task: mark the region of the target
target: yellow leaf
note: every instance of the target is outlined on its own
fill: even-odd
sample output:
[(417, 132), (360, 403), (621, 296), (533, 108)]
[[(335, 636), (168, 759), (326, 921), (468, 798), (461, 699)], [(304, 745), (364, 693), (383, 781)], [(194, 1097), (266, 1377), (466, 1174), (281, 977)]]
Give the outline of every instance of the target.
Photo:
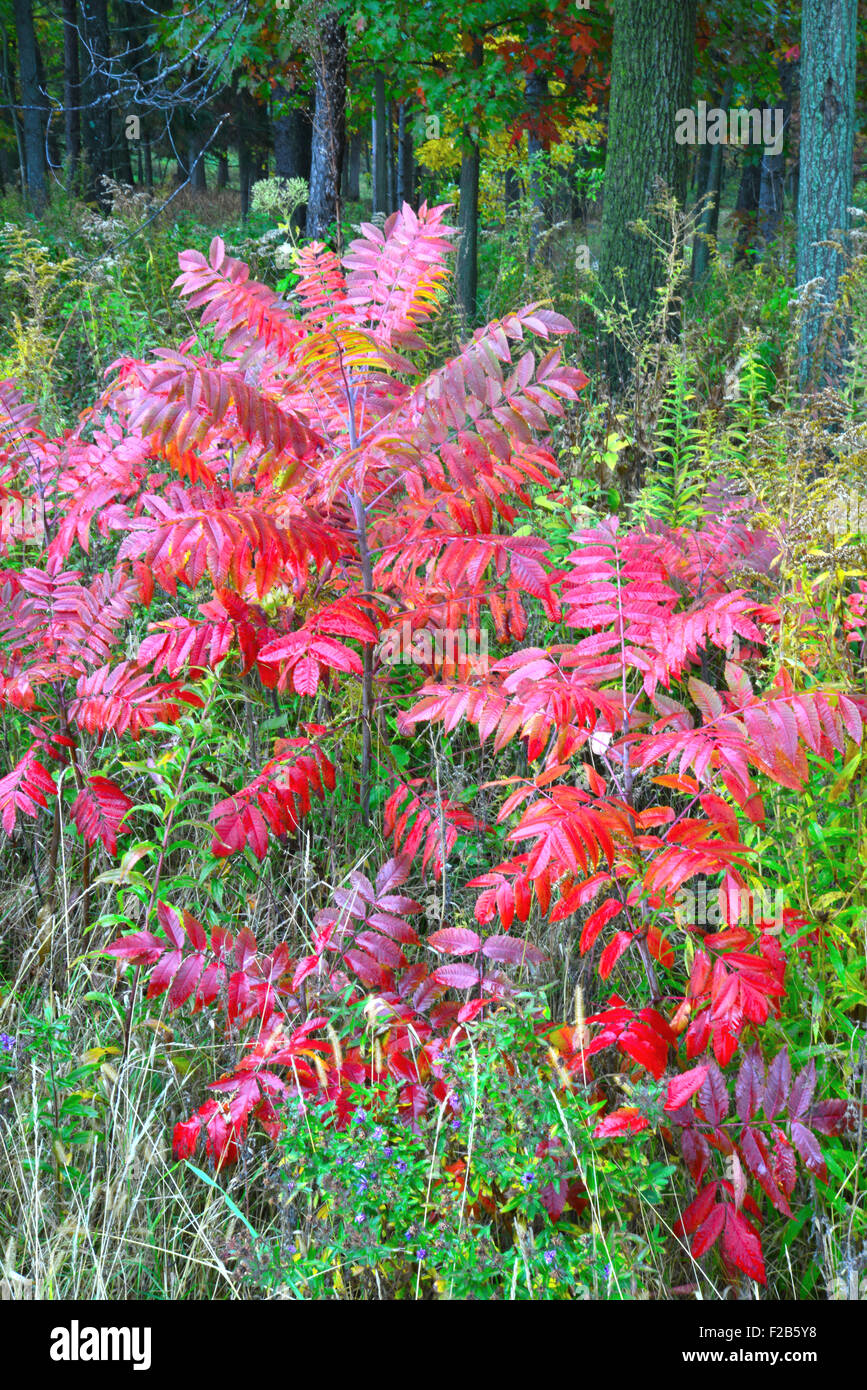
[(93, 1063), (99, 1062), (105, 1057), (119, 1054), (120, 1048), (113, 1046), (96, 1046), (86, 1050), (82, 1055), (82, 1061), (86, 1063), (92, 1062)]

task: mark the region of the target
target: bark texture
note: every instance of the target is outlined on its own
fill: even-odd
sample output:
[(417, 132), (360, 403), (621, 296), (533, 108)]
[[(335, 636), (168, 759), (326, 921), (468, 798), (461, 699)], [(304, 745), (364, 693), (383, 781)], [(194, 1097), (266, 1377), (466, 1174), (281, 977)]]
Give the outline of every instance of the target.
[(80, 6), (83, 47), (83, 138), (87, 168), (87, 195), (106, 211), (111, 204), (102, 182), (103, 177), (111, 174), (111, 109), (105, 67), (109, 52), (107, 0), (81, 0)]
[(38, 64), (32, 0), (14, 0), (13, 9), (17, 41), (20, 91), (23, 110), (21, 119), (26, 191), (35, 211), (41, 212), (47, 200), (47, 185), (42, 102), (38, 78)]
[[(480, 160), (478, 133), (465, 126), (463, 133), (464, 148), (460, 173), (459, 239), (457, 251), (456, 281), (459, 306), (466, 332), (473, 327), (477, 312), (478, 278), (478, 219)], [(483, 61), (483, 43), (474, 38), (471, 55), (472, 66), (480, 67)]]
[(339, 242), (340, 185), (345, 138), (345, 120), (347, 65), (347, 46), (345, 29), (334, 14), (325, 14), (319, 23), (314, 53), (315, 83), (314, 110), (310, 184), (306, 232), (309, 237), (324, 238), (331, 223), (337, 221)]
[[(608, 297), (619, 303), (623, 300), (639, 319), (651, 311), (659, 273), (650, 242), (630, 229), (629, 224), (644, 217), (658, 179), (684, 201), (691, 153), (689, 147), (677, 144), (675, 137), (677, 111), (691, 107), (697, 0), (619, 0), (614, 13), (611, 90), (600, 267), (601, 286)], [(624, 380), (630, 367), (621, 346), (611, 338), (604, 344), (605, 361), (612, 379)]]
[(800, 284), (820, 279), (818, 299), (804, 314), (799, 355), (799, 372), (802, 388), (814, 377), (824, 377), (828, 382), (838, 384), (846, 367), (845, 324), (832, 343), (829, 320), (845, 261), (844, 248), (825, 244), (830, 241), (845, 242), (849, 231), (853, 181), (857, 0), (803, 0), (801, 56), (801, 137), (798, 212), (797, 279)]

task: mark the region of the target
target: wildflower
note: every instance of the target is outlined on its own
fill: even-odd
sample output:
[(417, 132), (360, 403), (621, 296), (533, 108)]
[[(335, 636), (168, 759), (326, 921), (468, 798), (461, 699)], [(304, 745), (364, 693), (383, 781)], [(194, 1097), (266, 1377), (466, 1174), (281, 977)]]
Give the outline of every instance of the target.
[(376, 1126), (373, 1132), (372, 1137), (373, 1141), (377, 1143), (381, 1143), (385, 1133), (384, 1129), (380, 1126)]
[(398, 1169), (401, 1173), (406, 1173), (408, 1165), (404, 1160), (399, 1160), (397, 1165)]
[(549, 1250), (544, 1252), (544, 1259), (547, 1265), (553, 1265), (556, 1259), (556, 1256), (554, 1251)]
[(393, 1146), (389, 1145), (386, 1145), (383, 1150), (383, 1153), (386, 1158), (392, 1157), (394, 1152)]
[(529, 1188), (535, 1180), (535, 1171), (529, 1170), (523, 1174), (521, 1179), (524, 1187)]
[(4, 1032), (0, 1034), (0, 1049), (4, 1052), (10, 1052), (14, 1051), (16, 1045), (15, 1040), (13, 1037)]
[(417, 1251), (417, 1259), (422, 1262), (427, 1256), (427, 1251), (426, 1247), (420, 1247)]

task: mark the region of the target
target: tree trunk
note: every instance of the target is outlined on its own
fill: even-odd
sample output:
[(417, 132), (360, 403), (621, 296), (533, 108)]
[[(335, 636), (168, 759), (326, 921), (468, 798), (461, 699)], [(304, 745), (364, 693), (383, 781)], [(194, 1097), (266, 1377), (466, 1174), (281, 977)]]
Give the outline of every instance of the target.
[(803, 319), (799, 355), (799, 378), (803, 389), (813, 376), (823, 372), (830, 383), (839, 386), (845, 369), (846, 343), (834, 350), (830, 343), (823, 344), (824, 328), (837, 297), (839, 281), (845, 262), (845, 246), (837, 249), (825, 242), (846, 242), (850, 225), (853, 182), (857, 0), (803, 0), (801, 56), (801, 132), (797, 254), (797, 280), (800, 285), (821, 278), (820, 297), (807, 310)]
[(397, 163), (394, 112), (394, 102), (389, 100), (387, 106), (386, 133), (388, 202), (388, 213), (395, 212), (397, 205)]
[(5, 25), (0, 24), (0, 45), (2, 45), (2, 88), (15, 136), (18, 159), (20, 190), (22, 197), (26, 196), (26, 165), (23, 135), (16, 94), (15, 85), (10, 58), (8, 35)]
[[(781, 224), (784, 205), (785, 149), (781, 148), (778, 154), (765, 152), (762, 161), (759, 201), (759, 237), (763, 243), (768, 244), (776, 238)], [(777, 66), (783, 97), (783, 129), (787, 130), (791, 119), (792, 99), (796, 77), (796, 64), (781, 60)]]
[[(311, 154), (313, 123), (312, 110), (306, 105), (302, 107), (285, 107), (280, 114), (272, 119), (274, 138), (275, 174), (284, 179), (302, 178), (309, 185), (311, 174)], [(303, 233), (306, 219), (306, 203), (292, 212), (291, 223), (296, 232)], [(276, 94), (283, 100), (289, 98), (285, 88), (276, 88)]]
[(190, 136), (188, 144), (190, 177), (192, 188), (198, 192), (206, 191), (205, 163), (202, 138), (199, 133), (195, 132)]
[(360, 199), (360, 176), (362, 137), (361, 133), (355, 133), (350, 138), (348, 145), (346, 194), (346, 200), (357, 203)]
[[(547, 99), (549, 91), (547, 73), (537, 67), (527, 78), (525, 84), (525, 105), (533, 120), (528, 131), (529, 187), (532, 210), (528, 255), (529, 264), (534, 262), (538, 240), (551, 219), (549, 203), (543, 192), (543, 180), (540, 160), (544, 153), (544, 146), (537, 129), (542, 107)], [(535, 25), (530, 28), (527, 41), (531, 46), (543, 39), (545, 32)]]
[(742, 166), (741, 176), (735, 210), (735, 219), (738, 225), (734, 257), (735, 265), (744, 262), (747, 258), (747, 254), (755, 245), (758, 222), (758, 213), (761, 179), (761, 163), (748, 154)]
[[(36, 48), (37, 80), (42, 108), (42, 125), (47, 174), (60, 169), (62, 163), (58, 141), (59, 129), (57, 123), (52, 127), (51, 118), (51, 101), (48, 95), (48, 83), (38, 37), (36, 38)], [(50, 182), (48, 186), (50, 198)]]
[(252, 164), (248, 126), (242, 95), (237, 126), (237, 148), (238, 152), (240, 207), (242, 222), (246, 223), (249, 215), (250, 195), (252, 180)]
[(221, 191), (228, 188), (229, 180), (229, 161), (228, 154), (224, 151), (218, 152), (218, 163), (216, 179), (216, 188)]
[(111, 138), (110, 101), (104, 68), (108, 61), (109, 43), (107, 0), (80, 0), (81, 29), (84, 51), (84, 67), (82, 86), (84, 104), (83, 136), (87, 166), (88, 198), (98, 202), (104, 212), (108, 210), (111, 202), (101, 180), (109, 174)]
[(113, 176), (117, 182), (130, 186), (134, 186), (134, 181), (131, 157), (130, 142), (123, 132), (118, 147), (114, 153)]
[(387, 170), (386, 135), (386, 109), (385, 84), (383, 72), (377, 69), (374, 75), (374, 101), (372, 119), (372, 213), (387, 213)]
[(764, 152), (760, 172), (760, 186), (758, 208), (758, 229), (760, 242), (767, 245), (776, 238), (781, 223), (783, 211), (783, 195), (785, 154), (781, 151), (778, 153)]
[[(458, 224), (459, 236), (457, 251), (456, 282), (458, 302), (465, 333), (469, 333), (474, 325), (477, 313), (478, 271), (478, 219), (480, 156), (478, 131), (465, 126), (463, 130), (463, 147), (459, 187), (460, 200)], [(482, 40), (472, 37), (471, 65), (477, 69), (482, 65), (484, 52)]]
[(25, 166), (26, 193), (35, 211), (42, 212), (48, 198), (43, 123), (43, 100), (40, 93), (37, 72), (37, 53), (32, 0), (13, 0), (13, 12), (17, 37), (19, 76), (22, 110), (23, 147)]
[[(652, 313), (659, 270), (651, 242), (630, 230), (630, 224), (644, 216), (658, 178), (683, 202), (685, 198), (690, 150), (676, 141), (676, 111), (691, 107), (697, 0), (618, 0), (614, 18), (611, 90), (600, 264), (600, 285), (609, 299), (625, 302), (639, 321)], [(622, 346), (609, 337), (602, 347), (612, 379), (624, 381), (631, 365)]]
[[(693, 182), (693, 190), (698, 198), (702, 195), (711, 187), (711, 168), (713, 152), (717, 147), (707, 142), (699, 146), (695, 166), (695, 170)], [(712, 102), (713, 106), (727, 107), (729, 103), (721, 100)]]
[(414, 200), (414, 164), (412, 122), (412, 109), (410, 101), (402, 101), (398, 107), (398, 159), (396, 199), (398, 209), (406, 202), (412, 204)]
[(475, 323), (477, 312), (478, 270), (478, 214), (480, 159), (478, 140), (473, 140), (468, 128), (464, 128), (464, 139), (469, 145), (462, 158), (460, 174), (459, 242), (457, 252), (457, 294), (465, 332), (469, 333)]
[(276, 87), (275, 92), (280, 113), (272, 118), (275, 165), (275, 175), (286, 179), (301, 178), (309, 182), (311, 161), (312, 121), (311, 113), (302, 107), (288, 105), (289, 94), (284, 87)]
[[(724, 145), (720, 142), (714, 145), (707, 144), (701, 148), (710, 150), (710, 157), (707, 163), (707, 182), (704, 188), (699, 186), (699, 193), (709, 195), (708, 200), (705, 204), (693, 243), (692, 266), (692, 281), (697, 284), (706, 276), (710, 264), (711, 242), (716, 240), (718, 230)], [(733, 92), (733, 79), (729, 78), (714, 105), (727, 111)]]
[(314, 112), (310, 183), (306, 233), (309, 238), (324, 238), (330, 224), (336, 222), (338, 250), (341, 242), (340, 215), (340, 179), (345, 138), (345, 119), (347, 64), (347, 45), (345, 29), (334, 14), (326, 14), (319, 24), (314, 55), (315, 83)]

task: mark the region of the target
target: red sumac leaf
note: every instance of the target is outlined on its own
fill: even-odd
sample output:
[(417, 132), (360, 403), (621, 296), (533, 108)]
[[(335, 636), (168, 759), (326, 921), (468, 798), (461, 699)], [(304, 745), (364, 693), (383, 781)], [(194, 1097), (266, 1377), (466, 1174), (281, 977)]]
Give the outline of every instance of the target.
[(707, 1074), (699, 1090), (699, 1102), (706, 1118), (713, 1126), (718, 1126), (729, 1112), (729, 1096), (725, 1081), (719, 1067), (714, 1061), (708, 1065)]
[(598, 973), (603, 980), (608, 978), (618, 960), (630, 947), (634, 938), (631, 933), (624, 931), (619, 931), (604, 949), (600, 958), (598, 969)]
[(396, 916), (389, 912), (376, 911), (368, 914), (367, 919), (368, 924), (397, 941), (407, 944), (417, 944), (419, 940), (416, 932), (404, 918)]
[(492, 1001), (488, 998), (483, 997), (469, 1001), (458, 1009), (455, 1020), (459, 1023), (463, 1023), (471, 1021)]
[(785, 1193), (781, 1192), (774, 1176), (771, 1157), (763, 1134), (749, 1126), (745, 1126), (740, 1139), (740, 1149), (747, 1166), (768, 1196), (775, 1208), (788, 1218), (792, 1216)]
[(157, 997), (167, 989), (181, 963), (182, 956), (179, 950), (165, 952), (156, 964), (151, 974), (146, 997), (150, 999)]
[(814, 1134), (798, 1121), (794, 1121), (791, 1126), (791, 1139), (807, 1169), (823, 1182), (827, 1182), (827, 1168), (819, 1146)]
[(605, 925), (623, 911), (624, 903), (617, 898), (608, 898), (586, 919), (583, 927), (579, 945), (582, 954), (592, 947)]
[(633, 1107), (624, 1107), (613, 1112), (598, 1123), (593, 1132), (595, 1138), (607, 1138), (620, 1137), (638, 1133), (649, 1128), (649, 1120)]
[(426, 939), (426, 944), (433, 949), (442, 953), (458, 956), (477, 953), (481, 946), (481, 940), (477, 933), (471, 929), (458, 927), (449, 927), (436, 931)]
[(744, 1215), (729, 1205), (726, 1209), (726, 1216), (722, 1242), (722, 1253), (725, 1260), (731, 1265), (747, 1274), (747, 1276), (762, 1284), (766, 1282), (765, 1270), (760, 1239)]
[(669, 1082), (665, 1110), (679, 1110), (697, 1092), (703, 1083), (708, 1073), (708, 1064), (703, 1064), (672, 1078)]
[(201, 954), (197, 953), (186, 958), (182, 963), (173, 979), (168, 996), (169, 1007), (173, 1009), (178, 1007), (186, 1001), (193, 993), (196, 987), (204, 965), (204, 959)]
[(815, 1060), (811, 1058), (805, 1067), (794, 1080), (789, 1094), (787, 1107), (790, 1118), (794, 1120), (800, 1120), (806, 1115), (812, 1101), (816, 1083)]
[(479, 973), (475, 968), (467, 964), (457, 964), (438, 967), (431, 975), (431, 979), (444, 986), (461, 990), (474, 986), (479, 980)]
[(684, 1211), (673, 1227), (675, 1235), (682, 1236), (694, 1233), (703, 1222), (707, 1219), (714, 1204), (718, 1183), (712, 1182), (704, 1188)]
[(184, 933), (182, 927), (180, 914), (175, 909), (160, 901), (157, 905), (157, 914), (159, 923), (166, 935), (174, 946), (180, 951), (184, 945)]
[(173, 1155), (178, 1160), (183, 1160), (191, 1157), (195, 1154), (201, 1130), (201, 1121), (197, 1114), (190, 1119), (176, 1124), (173, 1133)]
[(754, 1047), (747, 1051), (742, 1062), (735, 1088), (735, 1099), (738, 1116), (746, 1123), (751, 1120), (758, 1110), (764, 1091), (763, 1064), (760, 1056)]
[(124, 826), (124, 817), (135, 803), (109, 779), (93, 774), (78, 795), (70, 808), (70, 813), (77, 827), (88, 845), (93, 845), (99, 838), (109, 855), (117, 854), (117, 835), (130, 833), (129, 827)]
[(775, 1126), (773, 1132), (774, 1136), (773, 1169), (774, 1178), (777, 1184), (786, 1197), (790, 1197), (796, 1184), (797, 1175), (795, 1151), (781, 1130)]
[(119, 939), (105, 948), (103, 953), (138, 964), (152, 964), (160, 959), (166, 948), (166, 942), (147, 931), (142, 931)]
[(547, 958), (543, 952), (522, 938), (509, 935), (496, 935), (487, 937), (482, 945), (482, 952), (485, 957), (495, 961), (516, 965), (528, 964), (539, 965)]
[(727, 1206), (720, 1204), (713, 1207), (708, 1217), (699, 1228), (692, 1242), (691, 1251), (693, 1257), (699, 1258), (709, 1251), (717, 1240), (725, 1225)]
[(764, 1092), (763, 1105), (764, 1114), (769, 1120), (773, 1119), (783, 1106), (788, 1098), (791, 1082), (791, 1064), (787, 1048), (777, 1054), (769, 1065)]
[(848, 1101), (841, 1099), (830, 1099), (819, 1102), (812, 1106), (806, 1118), (814, 1131), (831, 1136), (843, 1134), (849, 1125), (850, 1119), (854, 1123), (857, 1119), (857, 1107), (853, 1107), (850, 1113)]
[(363, 950), (355, 949), (349, 949), (344, 953), (343, 958), (362, 983), (371, 988), (380, 989), (387, 984), (389, 977), (386, 969), (373, 957)]
[(681, 1135), (681, 1147), (686, 1164), (694, 1182), (698, 1185), (707, 1171), (710, 1161), (710, 1151), (706, 1141), (701, 1133), (693, 1128), (686, 1128)]
[(321, 957), (314, 955), (309, 955), (302, 958), (297, 962), (292, 978), (292, 991), (298, 989), (302, 982), (317, 970)]
[(189, 941), (195, 950), (204, 951), (207, 947), (207, 936), (203, 926), (185, 910), (183, 914), (183, 926)]

